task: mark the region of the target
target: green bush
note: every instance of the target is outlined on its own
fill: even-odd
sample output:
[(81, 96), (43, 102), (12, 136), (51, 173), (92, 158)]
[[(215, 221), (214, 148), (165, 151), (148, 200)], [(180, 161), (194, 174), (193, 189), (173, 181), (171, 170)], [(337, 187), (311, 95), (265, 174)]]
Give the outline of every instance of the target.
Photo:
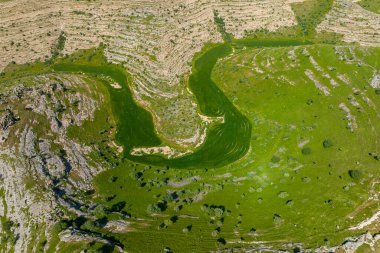
[(272, 163), (276, 163), (280, 162), (281, 159), (277, 156), (273, 156), (271, 159), (271, 160)]
[(98, 227), (93, 221), (89, 220), (85, 221), (85, 223), (83, 225), (82, 224), (80, 228), (83, 230), (94, 231), (98, 229)]
[(301, 152), (303, 153), (301, 154), (307, 155), (311, 154), (311, 148), (307, 147), (306, 147), (304, 148), (303, 148)]
[(323, 147), (325, 148), (329, 148), (333, 146), (333, 144), (331, 140), (327, 139), (323, 141)]
[(224, 238), (220, 238), (217, 240), (218, 246), (222, 246), (226, 245), (226, 240)]
[(282, 224), (283, 222), (283, 221), (282, 217), (278, 214), (274, 214), (273, 218), (273, 222), (276, 226)]
[(100, 205), (99, 205), (95, 207), (93, 211), (93, 215), (94, 213), (95, 217), (100, 218), (102, 218), (106, 216), (107, 214), (106, 210), (105, 210), (104, 206)]
[(350, 177), (354, 180), (359, 180), (361, 178), (362, 174), (359, 170), (349, 170), (348, 173)]
[(156, 204), (149, 204), (147, 208), (148, 215), (149, 214), (160, 213), (161, 211), (160, 207)]
[(215, 208), (214, 211), (216, 217), (222, 217), (224, 212), (221, 208)]
[(64, 111), (65, 109), (64, 105), (62, 103), (58, 102), (55, 106), (54, 110), (56, 113), (60, 113)]

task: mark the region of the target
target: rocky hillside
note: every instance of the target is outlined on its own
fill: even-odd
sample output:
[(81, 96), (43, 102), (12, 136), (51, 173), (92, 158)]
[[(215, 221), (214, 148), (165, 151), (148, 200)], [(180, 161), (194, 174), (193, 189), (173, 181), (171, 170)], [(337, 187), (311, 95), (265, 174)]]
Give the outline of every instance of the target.
[(69, 126), (79, 126), (86, 120), (91, 120), (103, 99), (95, 87), (84, 78), (80, 76), (65, 74), (48, 74), (22, 78), (15, 84), (7, 83), (13, 87), (0, 93), (0, 134), (1, 138), (0, 153), (1, 196), (0, 211), (3, 218), (1, 230), (2, 234), (0, 248), (6, 251), (14, 247), (15, 252), (20, 252), (29, 247), (33, 247), (33, 241), (44, 235), (44, 229), (46, 233), (56, 221), (61, 219), (65, 208), (77, 210), (82, 204), (80, 200), (70, 196), (81, 192), (92, 191), (91, 181), (94, 175), (103, 170), (104, 166), (89, 159), (89, 155), (94, 149), (76, 142), (69, 138), (67, 132)]

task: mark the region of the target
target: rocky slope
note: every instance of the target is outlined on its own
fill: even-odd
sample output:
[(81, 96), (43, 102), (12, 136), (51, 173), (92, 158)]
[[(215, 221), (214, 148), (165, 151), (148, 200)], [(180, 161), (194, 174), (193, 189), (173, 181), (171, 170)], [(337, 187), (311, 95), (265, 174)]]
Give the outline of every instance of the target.
[[(89, 160), (88, 155), (93, 151), (92, 147), (81, 145), (67, 137), (67, 128), (72, 125), (81, 125), (83, 121), (91, 119), (102, 100), (96, 97), (96, 90), (81, 76), (49, 74), (27, 78), (21, 79), (19, 84), (10, 90), (0, 93), (0, 133), (1, 137), (0, 154), (0, 185), (2, 200), (0, 204), (0, 212), (4, 219), (0, 244), (4, 250), (14, 248), (15, 252), (22, 252), (33, 244), (35, 232), (32, 228), (39, 227), (48, 231), (55, 222), (60, 219), (64, 209), (79, 209), (81, 200), (72, 200), (70, 194), (92, 190), (91, 179), (104, 168), (101, 165)], [(27, 80), (33, 83), (33, 87), (22, 83)], [(78, 92), (79, 89), (87, 92)]]

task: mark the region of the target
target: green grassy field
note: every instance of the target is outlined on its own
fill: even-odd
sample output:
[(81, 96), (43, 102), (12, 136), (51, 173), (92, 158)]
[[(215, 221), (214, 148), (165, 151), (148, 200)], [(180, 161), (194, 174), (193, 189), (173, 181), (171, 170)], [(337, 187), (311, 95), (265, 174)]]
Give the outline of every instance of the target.
[(360, 5), (367, 10), (380, 14), (380, 1), (378, 0), (362, 0), (358, 2), (359, 4)]
[[(281, 248), (288, 242), (300, 242), (305, 247), (333, 246), (340, 243), (352, 233), (346, 229), (363, 220), (379, 207), (378, 202), (368, 200), (372, 193), (371, 183), (379, 177), (379, 161), (374, 158), (380, 147), (378, 143), (379, 121), (378, 109), (380, 105), (377, 90), (369, 86), (373, 73), (380, 68), (374, 57), (380, 54), (380, 50), (372, 48), (348, 47), (324, 45), (304, 45), (306, 46), (250, 49), (237, 50), (233, 56), (218, 62), (212, 73), (213, 80), (241, 112), (248, 117), (253, 126), (249, 153), (238, 161), (222, 168), (203, 170), (181, 170), (130, 164), (106, 172), (97, 178), (98, 191), (104, 195), (103, 204), (109, 206), (126, 200), (125, 210), (137, 217), (144, 217), (140, 224), (144, 223), (147, 228), (139, 228), (125, 235), (132, 243), (125, 239), (125, 247), (132, 252), (148, 251), (159, 252), (165, 247), (170, 247), (175, 252), (192, 252), (196, 249), (203, 252), (222, 247), (238, 247), (259, 241), (265, 241), (269, 245)], [(328, 88), (330, 95), (325, 95), (306, 74), (311, 71), (316, 80)], [(355, 118), (357, 126), (350, 125), (345, 111), (339, 107), (344, 103)], [(148, 211), (151, 204), (157, 204), (157, 215), (150, 215)], [(188, 181), (187, 187), (176, 187), (172, 182)], [(118, 177), (117, 181), (110, 183), (104, 179)], [(191, 231), (184, 233), (183, 229), (191, 225)], [(145, 240), (151, 242), (148, 250), (144, 244)], [(168, 222), (173, 216), (179, 219), (174, 222)], [(107, 202), (107, 196), (116, 196)]]
[[(80, 51), (69, 57), (57, 58), (53, 62), (22, 66), (10, 65), (1, 80), (6, 90), (16, 80), (35, 74), (67, 72), (85, 76), (106, 100), (95, 114), (94, 120), (85, 122), (81, 127), (69, 127), (67, 136), (80, 142), (99, 147), (99, 152), (90, 155), (96, 160), (102, 160), (106, 169), (93, 180), (96, 192), (85, 197), (95, 205), (87, 211), (90, 217), (77, 217), (72, 214), (53, 229), (49, 251), (54, 252), (58, 244), (60, 252), (79, 252), (86, 249), (92, 252), (117, 252), (116, 245), (130, 252), (163, 252), (165, 248), (173, 252), (206, 252), (225, 249), (250, 248), (257, 251), (263, 246), (297, 251), (296, 247), (309, 248), (339, 245), (347, 237), (365, 232), (365, 230), (352, 231), (348, 229), (371, 216), (380, 207), (376, 199), (371, 199), (379, 188), (376, 180), (380, 177), (379, 144), (379, 125), (380, 90), (370, 86), (373, 76), (379, 71), (380, 49), (346, 45), (313, 44), (304, 38), (294, 39), (245, 40), (219, 45), (209, 45), (194, 58), (189, 85), (195, 96), (201, 113), (208, 116), (224, 116), (226, 122), (209, 126), (205, 143), (191, 154), (171, 160), (160, 156), (133, 156), (128, 153), (133, 147), (162, 145), (162, 141), (157, 136), (150, 113), (135, 103), (129, 89), (131, 79), (128, 73), (120, 66), (107, 63), (101, 49)], [(101, 242), (73, 243), (59, 242), (58, 232), (67, 228), (71, 228), (112, 241), (114, 245), (108, 246)], [(127, 231), (119, 232), (106, 228), (103, 223), (119, 220), (129, 221)], [(114, 140), (124, 147), (124, 155), (118, 155), (105, 145)], [(109, 79), (122, 85), (121, 89), (111, 88)], [(365, 245), (358, 250), (367, 251)]]

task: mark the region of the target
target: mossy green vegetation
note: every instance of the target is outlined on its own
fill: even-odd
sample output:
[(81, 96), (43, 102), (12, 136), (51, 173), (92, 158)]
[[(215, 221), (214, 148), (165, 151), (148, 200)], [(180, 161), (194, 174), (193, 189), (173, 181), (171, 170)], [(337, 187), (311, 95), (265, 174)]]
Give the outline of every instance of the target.
[(224, 19), (219, 15), (218, 11), (214, 10), (214, 21), (218, 29), (218, 30), (222, 36), (223, 40), (226, 42), (231, 42), (231, 41), (233, 38), (232, 34), (228, 33), (226, 30)]
[(321, 23), (326, 15), (333, 7), (333, 0), (307, 0), (305, 1), (295, 2), (291, 4), (291, 6), (297, 20), (297, 24), (290, 27), (282, 27), (274, 31), (270, 31), (264, 28), (258, 29), (251, 31), (246, 31), (245, 37), (250, 39), (254, 38), (262, 40), (272, 40), (279, 41), (283, 40), (304, 41), (305, 44), (311, 43), (335, 44), (341, 42), (342, 35), (330, 32), (326, 32), (322, 31), (318, 32), (316, 30), (317, 26)]
[(302, 2), (292, 4), (292, 8), (296, 16), (298, 22), (298, 26), (300, 27), (303, 36), (308, 36), (315, 35), (315, 29), (319, 23), (323, 20), (324, 17), (332, 7), (333, 3), (333, 0), (307, 0)]
[(361, 6), (367, 10), (371, 11), (372, 12), (380, 14), (380, 1), (378, 0), (361, 0), (357, 3)]

